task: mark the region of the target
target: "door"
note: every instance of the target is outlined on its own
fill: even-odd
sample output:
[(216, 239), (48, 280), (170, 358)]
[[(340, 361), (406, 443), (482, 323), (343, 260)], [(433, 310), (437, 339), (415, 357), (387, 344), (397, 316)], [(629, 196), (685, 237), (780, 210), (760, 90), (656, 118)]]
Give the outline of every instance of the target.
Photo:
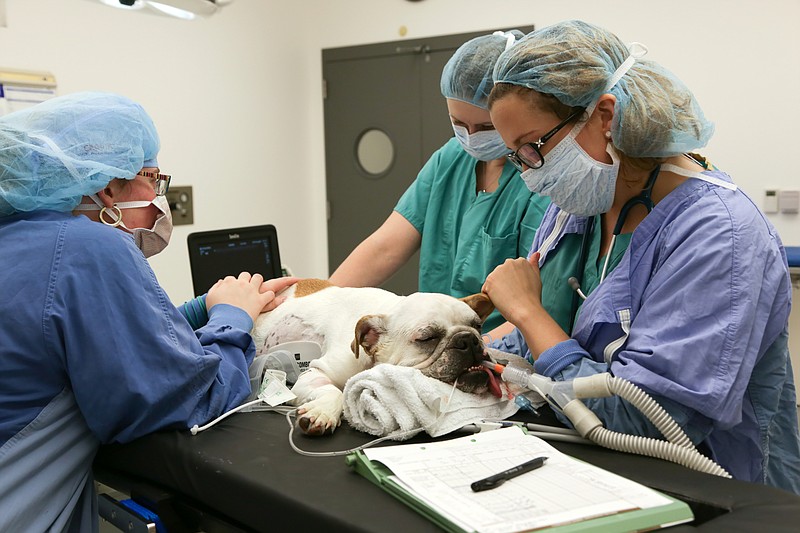
[[(453, 136), (445, 102), (440, 91), (440, 76), (445, 64), (459, 46), (473, 37), (487, 34), (491, 31), (323, 50), (324, 105), (329, 267), (331, 274), (357, 245), (381, 225), (431, 154)], [(381, 287), (399, 294), (415, 292), (418, 287), (419, 259), (416, 255)], [(520, 30), (531, 31), (532, 26)]]

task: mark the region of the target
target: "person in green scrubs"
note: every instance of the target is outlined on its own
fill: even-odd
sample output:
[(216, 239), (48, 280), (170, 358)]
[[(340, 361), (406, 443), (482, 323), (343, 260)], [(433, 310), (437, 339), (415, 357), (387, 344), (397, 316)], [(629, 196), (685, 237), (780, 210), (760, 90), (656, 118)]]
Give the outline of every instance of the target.
[[(485, 279), (494, 268), (508, 259), (527, 255), (549, 200), (529, 191), (515, 167), (505, 158), (509, 151), (492, 124), (488, 110), (488, 96), (493, 86), (492, 74), (497, 57), (524, 36), (520, 31), (514, 30), (475, 38), (460, 46), (442, 70), (441, 89), (446, 101), (455, 136), (432, 155), (380, 228), (358, 245), (330, 277), (331, 282), (340, 286), (380, 286), (407, 262), (416, 251), (420, 251), (419, 291), (436, 292), (459, 297), (479, 293)], [(488, 332), (506, 321), (495, 311), (484, 323), (483, 331)]]

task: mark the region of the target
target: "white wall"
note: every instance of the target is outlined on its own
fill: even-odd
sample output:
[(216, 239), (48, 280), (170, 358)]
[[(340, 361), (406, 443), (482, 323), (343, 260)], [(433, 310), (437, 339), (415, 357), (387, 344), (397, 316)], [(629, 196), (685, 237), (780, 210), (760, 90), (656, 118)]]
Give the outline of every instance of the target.
[[(300, 276), (327, 277), (321, 49), (471, 31), (502, 29), (531, 24), (541, 27), (564, 19), (581, 18), (612, 30), (626, 41), (641, 41), (650, 48), (649, 57), (667, 66), (693, 89), (709, 118), (716, 122), (718, 132), (704, 152), (760, 204), (764, 188), (800, 188), (795, 162), (800, 86), (800, 33), (796, 28), (800, 7), (796, 0), (739, 1), (735, 0), (608, 1), (464, 0), (305, 0), (299, 3), (276, 0), (237, 0), (208, 19), (189, 22), (114, 10), (88, 0), (6, 0), (6, 27), (0, 27), (0, 67), (48, 70), (55, 74), (61, 94), (82, 90), (111, 90), (140, 101), (154, 118), (162, 138), (161, 168), (174, 175), (174, 184), (194, 186), (195, 225), (176, 227), (173, 245), (151, 261), (158, 276), (174, 302), (192, 297), (185, 240), (190, 231), (267, 223), (277, 225), (283, 259)], [(787, 245), (800, 245), (798, 216), (776, 215), (771, 217)]]

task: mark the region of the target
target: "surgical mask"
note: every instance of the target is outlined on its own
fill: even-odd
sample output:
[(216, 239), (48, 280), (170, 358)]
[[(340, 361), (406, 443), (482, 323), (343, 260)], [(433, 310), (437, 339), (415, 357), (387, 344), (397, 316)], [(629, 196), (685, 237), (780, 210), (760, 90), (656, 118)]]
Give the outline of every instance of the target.
[(473, 134), (469, 134), (467, 128), (453, 124), (453, 128), (456, 138), (467, 153), (478, 160), (489, 161), (504, 157), (509, 151), (497, 130), (489, 130), (479, 131)]
[(548, 153), (544, 165), (537, 169), (529, 169), (521, 173), (521, 177), (530, 191), (550, 197), (553, 203), (570, 214), (581, 216), (591, 216), (604, 213), (611, 208), (615, 194), (616, 181), (619, 169), (619, 159), (612, 145), (608, 144), (606, 149), (612, 159), (612, 164), (600, 162), (588, 155), (578, 143), (575, 138), (586, 123), (582, 122), (578, 125)]
[[(106, 209), (97, 195), (90, 195), (96, 205), (86, 204), (79, 204), (74, 210), (100, 210), (100, 221), (104, 224), (114, 227), (121, 226), (133, 235), (136, 246), (141, 250), (145, 257), (150, 257), (157, 254), (165, 249), (169, 242), (173, 227), (171, 213), (168, 202), (165, 196), (158, 195), (151, 201), (135, 201), (115, 203), (112, 209)], [(161, 213), (156, 220), (152, 228), (128, 228), (122, 220), (122, 214), (121, 210), (126, 209), (147, 207), (152, 204), (156, 206)]]

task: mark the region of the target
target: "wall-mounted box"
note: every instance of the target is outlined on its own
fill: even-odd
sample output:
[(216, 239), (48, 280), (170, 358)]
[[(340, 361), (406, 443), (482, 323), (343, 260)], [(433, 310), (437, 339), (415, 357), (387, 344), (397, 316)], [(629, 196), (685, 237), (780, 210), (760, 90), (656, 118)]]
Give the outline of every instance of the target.
[(193, 224), (193, 199), (191, 186), (170, 186), (166, 196), (171, 212), (173, 221), (173, 225), (180, 225)]

